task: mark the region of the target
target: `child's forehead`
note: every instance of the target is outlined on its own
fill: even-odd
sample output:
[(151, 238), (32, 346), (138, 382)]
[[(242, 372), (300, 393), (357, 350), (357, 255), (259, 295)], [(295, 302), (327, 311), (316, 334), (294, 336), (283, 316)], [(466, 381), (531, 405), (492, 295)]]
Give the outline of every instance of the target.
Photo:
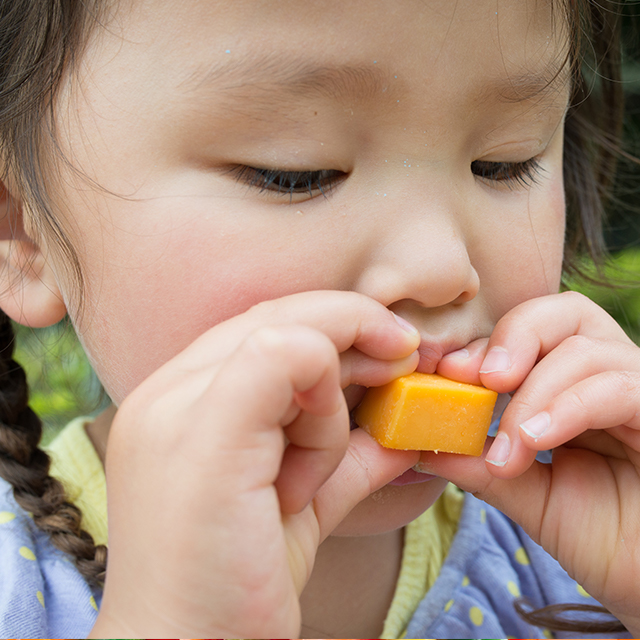
[(340, 0), (277, 0), (228, 0), (208, 1), (133, 0), (117, 4), (111, 22), (99, 27), (89, 44), (80, 76), (81, 91), (61, 94), (75, 100), (79, 114), (101, 112), (107, 122), (135, 111), (141, 123), (145, 112), (172, 122), (171, 132), (196, 128), (195, 123), (225, 123), (229, 130), (244, 136), (246, 123), (261, 131), (276, 124), (308, 130), (310, 114), (320, 116), (313, 123), (318, 134), (330, 123), (355, 129), (352, 117), (357, 112), (361, 122), (402, 123), (403, 127), (463, 132), (456, 122), (474, 112), (482, 117), (513, 123), (531, 105), (549, 113), (564, 112), (568, 101), (567, 27), (561, 19), (562, 13), (547, 2), (536, 0), (371, 0), (347, 2)]
[(340, 0), (281, 0), (277, 2), (254, 0), (225, 0), (216, 2), (153, 0), (136, 0), (114, 17), (115, 28), (101, 29), (115, 55), (130, 53), (139, 69), (161, 72), (163, 82), (178, 89), (182, 95), (215, 93), (217, 100), (251, 98), (261, 108), (280, 108), (278, 102), (303, 95), (350, 102), (372, 100), (392, 103), (403, 99), (407, 81), (429, 82), (448, 78), (453, 98), (464, 88), (466, 96), (477, 104), (486, 100), (519, 101), (551, 95), (555, 87), (566, 84), (562, 75), (556, 78), (565, 63), (568, 31), (553, 3), (536, 0), (457, 0), (374, 0), (347, 2)]
[(418, 0), (373, 0), (346, 2), (342, 0), (280, 0), (276, 2), (260, 0), (184, 0), (177, 4), (168, 0), (131, 0), (123, 10), (113, 14), (114, 29), (109, 25), (100, 32), (115, 41), (117, 47), (160, 57), (165, 61), (181, 59), (184, 80), (196, 82), (224, 77), (230, 83), (271, 80), (294, 88), (306, 83), (319, 85), (324, 78), (335, 89), (333, 66), (350, 67), (350, 77), (386, 85), (396, 75), (395, 62), (410, 61), (426, 73), (437, 67), (449, 68), (454, 59), (465, 61), (478, 70), (489, 67), (496, 76), (502, 72), (525, 77), (524, 66), (541, 67), (549, 77), (548, 69), (566, 50), (568, 31), (556, 2), (533, 0)]

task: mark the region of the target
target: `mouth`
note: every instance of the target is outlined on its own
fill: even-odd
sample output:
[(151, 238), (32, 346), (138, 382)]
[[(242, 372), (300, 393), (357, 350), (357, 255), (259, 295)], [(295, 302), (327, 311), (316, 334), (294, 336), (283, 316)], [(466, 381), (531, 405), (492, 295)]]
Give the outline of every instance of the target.
[[(423, 373), (435, 373), (438, 363), (445, 354), (460, 348), (464, 345), (459, 345), (458, 341), (443, 345), (434, 344), (423, 341), (418, 349), (420, 360), (416, 370)], [(349, 408), (350, 430), (360, 428), (354, 417), (355, 410), (362, 400), (367, 390), (365, 386), (351, 385), (344, 389), (344, 394)], [(395, 486), (403, 486), (428, 482), (439, 477), (434, 475), (420, 472), (411, 467), (387, 484)], [(470, 341), (465, 341), (465, 345)]]

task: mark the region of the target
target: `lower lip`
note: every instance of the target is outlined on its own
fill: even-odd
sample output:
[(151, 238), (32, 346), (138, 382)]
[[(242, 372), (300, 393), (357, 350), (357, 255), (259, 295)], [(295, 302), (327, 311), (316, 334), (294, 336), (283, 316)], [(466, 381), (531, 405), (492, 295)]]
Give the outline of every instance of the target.
[(439, 476), (417, 472), (413, 469), (409, 469), (387, 484), (398, 486), (421, 483), (429, 481)]

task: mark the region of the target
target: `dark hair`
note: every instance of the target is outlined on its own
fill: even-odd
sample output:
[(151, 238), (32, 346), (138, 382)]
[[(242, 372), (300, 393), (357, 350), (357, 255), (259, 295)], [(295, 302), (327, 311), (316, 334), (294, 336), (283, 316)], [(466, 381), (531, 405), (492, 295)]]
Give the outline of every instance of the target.
[[(39, 232), (55, 239), (57, 250), (62, 252), (79, 284), (83, 282), (77, 257), (52, 211), (44, 178), (56, 148), (54, 105), (57, 91), (66, 73), (72, 70), (92, 29), (96, 27), (107, 4), (104, 0), (3, 0), (0, 4), (0, 156), (6, 175), (10, 173), (29, 211), (37, 212)], [(573, 94), (565, 128), (564, 174), (567, 209), (565, 273), (578, 270), (577, 258), (585, 252), (597, 262), (604, 256), (603, 223), (606, 200), (612, 186), (621, 127), (623, 98), (620, 80), (620, 61), (617, 12), (604, 0), (562, 0), (560, 7), (563, 19), (571, 30), (572, 47), (567, 60), (573, 71)], [(105, 578), (106, 548), (95, 546), (89, 535), (80, 529), (80, 511), (65, 500), (60, 483), (48, 475), (49, 460), (38, 447), (41, 429), (39, 420), (28, 407), (25, 375), (12, 358), (12, 332), (7, 316), (0, 318), (0, 475), (12, 484), (17, 502), (33, 514), (36, 524), (51, 535), (54, 544), (74, 557), (79, 570), (90, 581), (97, 584)], [(575, 631), (603, 631), (586, 620), (564, 620), (566, 612), (586, 612), (578, 605), (558, 605), (561, 609), (530, 611), (520, 603), (518, 612), (532, 624)], [(625, 629), (614, 618), (606, 631)], [(584, 60), (588, 60), (591, 73), (585, 72)]]
[[(55, 93), (66, 70), (80, 51), (92, 21), (97, 19), (97, 5), (89, 0), (3, 0), (0, 4), (0, 157), (4, 172), (3, 179), (10, 173), (16, 181), (24, 202), (30, 210), (39, 212), (40, 232), (58, 240), (56, 247), (66, 257), (72, 274), (82, 282), (77, 258), (56, 219), (51, 213), (43, 179), (46, 158), (41, 151), (54, 144), (52, 111)], [(20, 506), (32, 514), (36, 525), (50, 535), (53, 545), (72, 556), (78, 569), (90, 584), (99, 585), (104, 581), (108, 553), (104, 545), (96, 546), (90, 534), (81, 529), (81, 511), (66, 499), (62, 484), (49, 474), (50, 457), (38, 447), (42, 430), (41, 421), (27, 405), (28, 392), (25, 375), (20, 365), (13, 360), (13, 330), (9, 318), (0, 311), (0, 475), (12, 485), (15, 499)]]
[(571, 103), (565, 120), (563, 166), (566, 206), (566, 230), (564, 268), (566, 275), (582, 275), (579, 259), (584, 253), (597, 265), (601, 265), (606, 253), (603, 230), (607, 205), (613, 197), (617, 160), (622, 151), (620, 144), (623, 121), (624, 99), (621, 70), (620, 14), (608, 0), (581, 0), (580, 20), (568, 21), (573, 29), (571, 63), (574, 67)]

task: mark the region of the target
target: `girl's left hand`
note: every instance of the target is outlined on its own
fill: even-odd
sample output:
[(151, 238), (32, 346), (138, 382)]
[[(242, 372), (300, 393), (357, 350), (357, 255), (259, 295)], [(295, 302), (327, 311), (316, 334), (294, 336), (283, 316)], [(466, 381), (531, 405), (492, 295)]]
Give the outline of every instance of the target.
[[(422, 453), (421, 462), (426, 471), (442, 476), (501, 510), (525, 529), (529, 535), (559, 561), (570, 575), (624, 623), (636, 638), (640, 633), (640, 454), (640, 350), (605, 311), (580, 294), (569, 292), (530, 300), (513, 309), (498, 322), (489, 340), (478, 340), (467, 347), (468, 357), (458, 351), (440, 361), (438, 372), (453, 379), (483, 385), (501, 393), (513, 393), (513, 397), (503, 415), (497, 436), (486, 443), (484, 459), (448, 454)], [(551, 465), (534, 461), (537, 451), (554, 449)]]

